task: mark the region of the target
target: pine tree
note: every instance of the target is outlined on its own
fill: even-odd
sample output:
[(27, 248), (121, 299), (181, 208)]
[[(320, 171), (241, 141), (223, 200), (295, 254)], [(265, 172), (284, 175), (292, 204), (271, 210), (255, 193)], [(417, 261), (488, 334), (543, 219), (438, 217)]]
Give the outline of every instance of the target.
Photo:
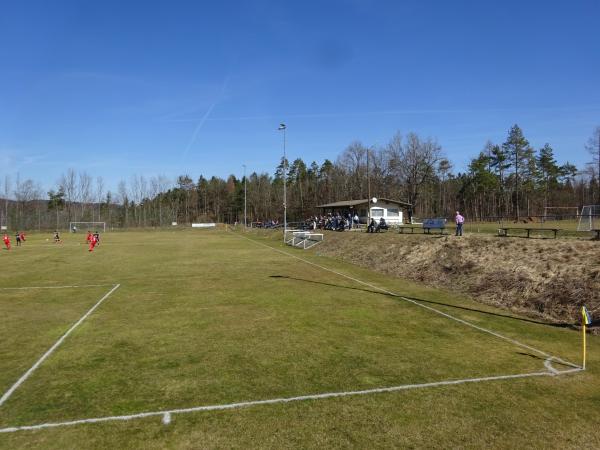
[(525, 169), (525, 165), (531, 155), (531, 150), (528, 142), (519, 126), (515, 124), (509, 131), (508, 137), (506, 141), (503, 145), (503, 149), (507, 154), (509, 160), (513, 168), (515, 183), (515, 208), (516, 218), (518, 221), (520, 214), (520, 205), (519, 200), (520, 186), (523, 170)]
[(538, 170), (539, 179), (543, 185), (544, 193), (544, 207), (548, 208), (548, 201), (550, 186), (555, 185), (560, 174), (560, 167), (558, 166), (553, 154), (553, 148), (547, 143), (539, 150), (539, 154), (536, 159), (539, 171)]
[[(505, 173), (510, 167), (507, 154), (500, 145), (493, 145), (490, 150), (490, 168), (493, 168), (496, 172), (499, 184), (500, 196), (499, 194), (500, 200), (498, 203), (499, 209), (498, 213), (501, 215), (507, 212), (508, 203), (505, 198)], [(502, 206), (504, 206), (504, 211), (502, 211)]]

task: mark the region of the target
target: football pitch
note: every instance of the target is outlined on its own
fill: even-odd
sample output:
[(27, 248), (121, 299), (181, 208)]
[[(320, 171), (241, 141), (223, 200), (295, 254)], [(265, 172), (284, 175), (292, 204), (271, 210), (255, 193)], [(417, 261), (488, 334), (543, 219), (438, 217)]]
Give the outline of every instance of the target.
[(600, 447), (600, 388), (598, 338), (588, 337), (588, 366), (581, 371), (581, 337), (578, 331), (510, 314), (464, 298), (319, 256), (318, 247), (306, 252), (283, 246), (279, 240), (255, 234), (221, 230), (180, 230), (105, 233), (97, 250), (88, 253), (84, 234), (65, 235), (63, 244), (54, 244), (48, 235), (32, 235), (22, 247), (0, 252), (3, 270), (0, 276), (0, 448), (177, 448), (396, 447), (539, 448)]

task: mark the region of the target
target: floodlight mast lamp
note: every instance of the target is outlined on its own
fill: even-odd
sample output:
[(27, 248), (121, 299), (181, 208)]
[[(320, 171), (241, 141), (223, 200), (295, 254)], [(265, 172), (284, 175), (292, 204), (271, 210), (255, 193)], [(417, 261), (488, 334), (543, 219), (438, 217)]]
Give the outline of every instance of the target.
[(284, 228), (283, 239), (285, 243), (286, 232), (287, 230), (287, 198), (286, 189), (287, 179), (286, 181), (287, 175), (287, 169), (286, 146), (286, 128), (287, 128), (285, 123), (280, 123), (278, 130), (283, 132), (283, 195), (284, 199), (283, 203), (284, 209)]

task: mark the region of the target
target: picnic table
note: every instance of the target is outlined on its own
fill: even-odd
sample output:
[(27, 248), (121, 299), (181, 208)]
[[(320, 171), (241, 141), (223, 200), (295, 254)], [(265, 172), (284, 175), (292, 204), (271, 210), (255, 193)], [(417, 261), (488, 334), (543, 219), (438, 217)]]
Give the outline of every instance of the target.
[(498, 236), (509, 237), (509, 231), (514, 230), (526, 231), (527, 235), (526, 237), (529, 238), (531, 237), (531, 231), (545, 231), (552, 232), (555, 240), (558, 232), (562, 230), (559, 228), (551, 228), (529, 227), (498, 227)]

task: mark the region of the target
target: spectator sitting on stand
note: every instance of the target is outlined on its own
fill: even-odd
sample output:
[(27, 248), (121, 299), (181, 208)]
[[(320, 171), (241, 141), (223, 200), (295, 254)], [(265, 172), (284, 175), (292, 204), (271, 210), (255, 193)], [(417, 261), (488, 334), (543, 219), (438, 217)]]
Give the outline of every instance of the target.
[(382, 230), (388, 230), (389, 228), (384, 218), (382, 217), (381, 216), (378, 226), (377, 224), (376, 232), (380, 232)]
[(374, 233), (377, 226), (377, 225), (374, 218), (371, 218), (370, 222), (367, 228), (367, 232), (370, 233)]

